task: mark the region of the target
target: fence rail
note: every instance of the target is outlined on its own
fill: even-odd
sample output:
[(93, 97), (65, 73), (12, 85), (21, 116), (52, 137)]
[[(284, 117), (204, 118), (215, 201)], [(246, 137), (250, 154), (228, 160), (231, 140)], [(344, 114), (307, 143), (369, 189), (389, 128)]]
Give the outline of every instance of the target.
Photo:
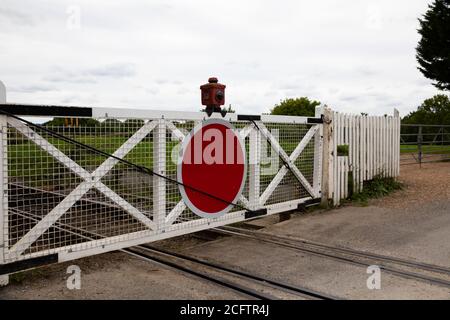
[(446, 161), (450, 160), (450, 125), (435, 125), (413, 124), (401, 124), (401, 165), (406, 165), (427, 163), (431, 162)]

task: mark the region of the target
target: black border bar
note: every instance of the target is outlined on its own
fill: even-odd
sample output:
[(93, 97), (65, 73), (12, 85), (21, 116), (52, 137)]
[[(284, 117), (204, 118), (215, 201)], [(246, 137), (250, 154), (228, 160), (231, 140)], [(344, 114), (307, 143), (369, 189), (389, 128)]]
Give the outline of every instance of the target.
[(259, 115), (237, 115), (237, 120), (248, 121), (259, 121), (261, 120), (261, 116)]
[[(321, 198), (312, 198), (298, 204), (297, 208), (280, 212), (278, 213), (288, 213), (292, 212), (293, 213), (299, 211), (305, 211), (306, 207), (314, 205), (317, 205), (321, 203)], [(256, 217), (260, 216), (267, 215), (267, 208), (263, 208), (265, 209), (253, 210), (255, 211), (249, 211), (245, 212), (245, 219)]]
[(10, 114), (21, 116), (40, 116), (73, 117), (92, 117), (92, 108), (86, 107), (61, 106), (41, 105), (31, 105), (9, 104), (0, 104), (0, 111), (6, 112)]
[(39, 257), (23, 260), (7, 264), (0, 265), (0, 275), (9, 274), (46, 265), (58, 262), (58, 254), (53, 254), (45, 256)]
[(265, 208), (263, 209), (256, 210), (252, 211), (249, 211), (245, 212), (245, 219), (256, 217), (260, 216), (267, 215), (267, 209)]
[(323, 124), (324, 120), (323, 122), (323, 116), (319, 118), (315, 118), (309, 117), (307, 119), (307, 123), (310, 124)]
[(297, 211), (301, 211), (302, 212), (306, 210), (306, 207), (314, 205), (317, 205), (321, 203), (321, 198), (313, 198), (315, 199), (310, 199), (298, 204)]

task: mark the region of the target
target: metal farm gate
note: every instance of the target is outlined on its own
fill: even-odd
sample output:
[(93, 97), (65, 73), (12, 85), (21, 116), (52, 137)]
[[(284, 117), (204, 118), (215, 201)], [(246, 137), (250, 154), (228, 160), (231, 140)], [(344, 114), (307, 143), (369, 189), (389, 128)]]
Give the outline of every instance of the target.
[[(321, 199), (322, 129), (322, 109), (318, 109), (314, 118), (264, 115), (254, 116), (227, 114), (224, 119), (233, 124), (245, 144), (248, 166), (245, 186), (237, 206), (223, 216), (211, 219), (199, 217), (187, 208), (175, 183), (180, 143), (196, 124), (207, 118), (206, 113), (139, 110), (17, 105), (2, 104), (0, 108), (0, 182), (1, 205), (0, 212), (0, 275), (51, 262), (61, 262), (233, 223), (256, 217), (294, 210)], [(77, 125), (64, 125), (64, 118), (76, 118)], [(147, 170), (156, 174), (148, 174), (135, 168)], [(222, 118), (220, 114), (213, 114), (212, 118)]]

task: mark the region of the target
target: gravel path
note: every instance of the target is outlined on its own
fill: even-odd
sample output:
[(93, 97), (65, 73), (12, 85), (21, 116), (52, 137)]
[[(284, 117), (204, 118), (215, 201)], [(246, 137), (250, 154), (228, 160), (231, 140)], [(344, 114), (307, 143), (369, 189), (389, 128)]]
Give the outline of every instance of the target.
[(422, 206), (427, 203), (450, 199), (450, 162), (442, 162), (440, 163), (432, 163), (422, 164), (422, 168), (416, 165), (401, 166), (401, 170), (400, 181), (404, 184), (405, 188), (387, 197), (370, 201), (370, 205), (389, 208), (405, 208)]

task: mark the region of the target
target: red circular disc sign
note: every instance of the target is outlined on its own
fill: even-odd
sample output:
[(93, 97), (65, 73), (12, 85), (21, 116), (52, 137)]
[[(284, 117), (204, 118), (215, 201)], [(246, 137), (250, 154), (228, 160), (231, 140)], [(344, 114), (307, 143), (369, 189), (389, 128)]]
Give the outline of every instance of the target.
[(246, 176), (245, 146), (233, 126), (228, 122), (222, 119), (207, 119), (193, 129), (187, 137), (183, 140), (181, 156), (178, 162), (177, 172), (178, 180), (183, 184), (179, 186), (180, 192), (187, 206), (196, 214), (202, 217), (213, 218), (223, 215), (233, 208), (232, 203), (236, 203), (244, 187)]

